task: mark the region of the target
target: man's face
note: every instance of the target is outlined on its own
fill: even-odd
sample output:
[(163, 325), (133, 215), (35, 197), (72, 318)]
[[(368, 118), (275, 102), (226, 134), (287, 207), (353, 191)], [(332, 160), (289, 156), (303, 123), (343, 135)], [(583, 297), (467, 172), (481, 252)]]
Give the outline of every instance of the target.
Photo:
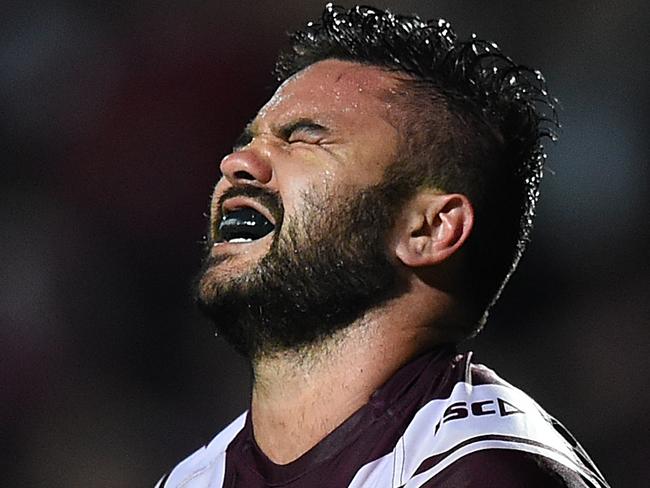
[(251, 123), (234, 152), (224, 158), (221, 164), (222, 177), (215, 188), (211, 207), (210, 246), (198, 284), (197, 294), (199, 305), (215, 322), (218, 330), (242, 352), (252, 357), (284, 349), (302, 347), (330, 334), (362, 316), (364, 312), (398, 293), (397, 272), (387, 253), (387, 237), (404, 190), (396, 191), (396, 183), (384, 178), (385, 170), (397, 159), (398, 137), (396, 128), (388, 122), (389, 103), (385, 94), (397, 85), (395, 78), (380, 69), (336, 60), (328, 60), (310, 66), (284, 83)]

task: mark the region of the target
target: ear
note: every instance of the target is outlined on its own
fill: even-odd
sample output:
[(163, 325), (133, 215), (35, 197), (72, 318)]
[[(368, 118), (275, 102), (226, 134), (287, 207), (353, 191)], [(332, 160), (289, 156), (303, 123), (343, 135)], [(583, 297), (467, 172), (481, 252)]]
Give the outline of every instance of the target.
[(467, 197), (461, 194), (443, 194), (430, 190), (418, 193), (410, 202), (405, 205), (401, 219), (396, 229), (395, 241), (395, 254), (402, 263), (410, 267), (422, 267), (436, 265), (448, 259), (460, 249), (469, 236), (473, 225), (474, 217), (474, 210)]

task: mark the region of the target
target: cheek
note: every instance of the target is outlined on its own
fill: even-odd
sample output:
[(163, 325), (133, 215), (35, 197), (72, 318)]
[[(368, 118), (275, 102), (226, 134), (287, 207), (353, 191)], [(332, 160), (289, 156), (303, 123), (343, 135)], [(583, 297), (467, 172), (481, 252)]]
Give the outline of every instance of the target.
[(361, 150), (355, 152), (350, 157), (356, 164), (350, 166), (347, 176), (351, 183), (364, 186), (377, 184), (383, 181), (386, 169), (394, 160), (394, 155), (390, 148), (385, 148), (385, 150), (380, 150), (380, 145), (369, 140)]
[(299, 159), (299, 162), (293, 166), (286, 166), (277, 170), (277, 185), (286, 212), (297, 205), (303, 200), (305, 194), (320, 193), (324, 192), (329, 188), (339, 186), (345, 183), (345, 179), (342, 175), (340, 166), (326, 163), (312, 155), (305, 155)]

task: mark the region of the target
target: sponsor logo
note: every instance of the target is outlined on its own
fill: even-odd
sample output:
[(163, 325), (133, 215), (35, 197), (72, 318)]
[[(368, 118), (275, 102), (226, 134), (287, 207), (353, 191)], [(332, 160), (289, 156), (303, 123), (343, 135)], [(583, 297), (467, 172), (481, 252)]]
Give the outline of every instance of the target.
[(442, 416), (435, 426), (434, 435), (436, 435), (443, 424), (453, 421), (465, 419), (472, 417), (494, 416), (505, 417), (517, 414), (524, 414), (525, 412), (506, 400), (497, 397), (496, 399), (483, 400), (470, 403), (463, 401), (453, 403), (446, 408)]

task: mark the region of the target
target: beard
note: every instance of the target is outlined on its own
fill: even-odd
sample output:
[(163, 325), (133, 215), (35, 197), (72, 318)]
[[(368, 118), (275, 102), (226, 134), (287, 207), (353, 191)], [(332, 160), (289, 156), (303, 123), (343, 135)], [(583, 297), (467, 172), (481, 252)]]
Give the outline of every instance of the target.
[[(389, 260), (387, 252), (387, 237), (394, 224), (397, 213), (407, 193), (398, 181), (386, 178), (382, 183), (361, 189), (348, 187), (344, 196), (312, 190), (304, 195), (305, 206), (300, 218), (276, 227), (274, 239), (266, 256), (237, 275), (220, 278), (217, 273), (207, 271), (230, 257), (206, 258), (196, 284), (196, 301), (201, 311), (215, 324), (217, 333), (231, 343), (238, 352), (251, 359), (290, 350), (297, 351), (331, 337), (360, 318), (367, 312), (398, 296), (405, 291), (405, 284), (400, 278), (396, 265)], [(278, 202), (270, 206), (272, 211), (282, 208)], [(272, 203), (272, 194), (266, 194), (266, 204)]]

